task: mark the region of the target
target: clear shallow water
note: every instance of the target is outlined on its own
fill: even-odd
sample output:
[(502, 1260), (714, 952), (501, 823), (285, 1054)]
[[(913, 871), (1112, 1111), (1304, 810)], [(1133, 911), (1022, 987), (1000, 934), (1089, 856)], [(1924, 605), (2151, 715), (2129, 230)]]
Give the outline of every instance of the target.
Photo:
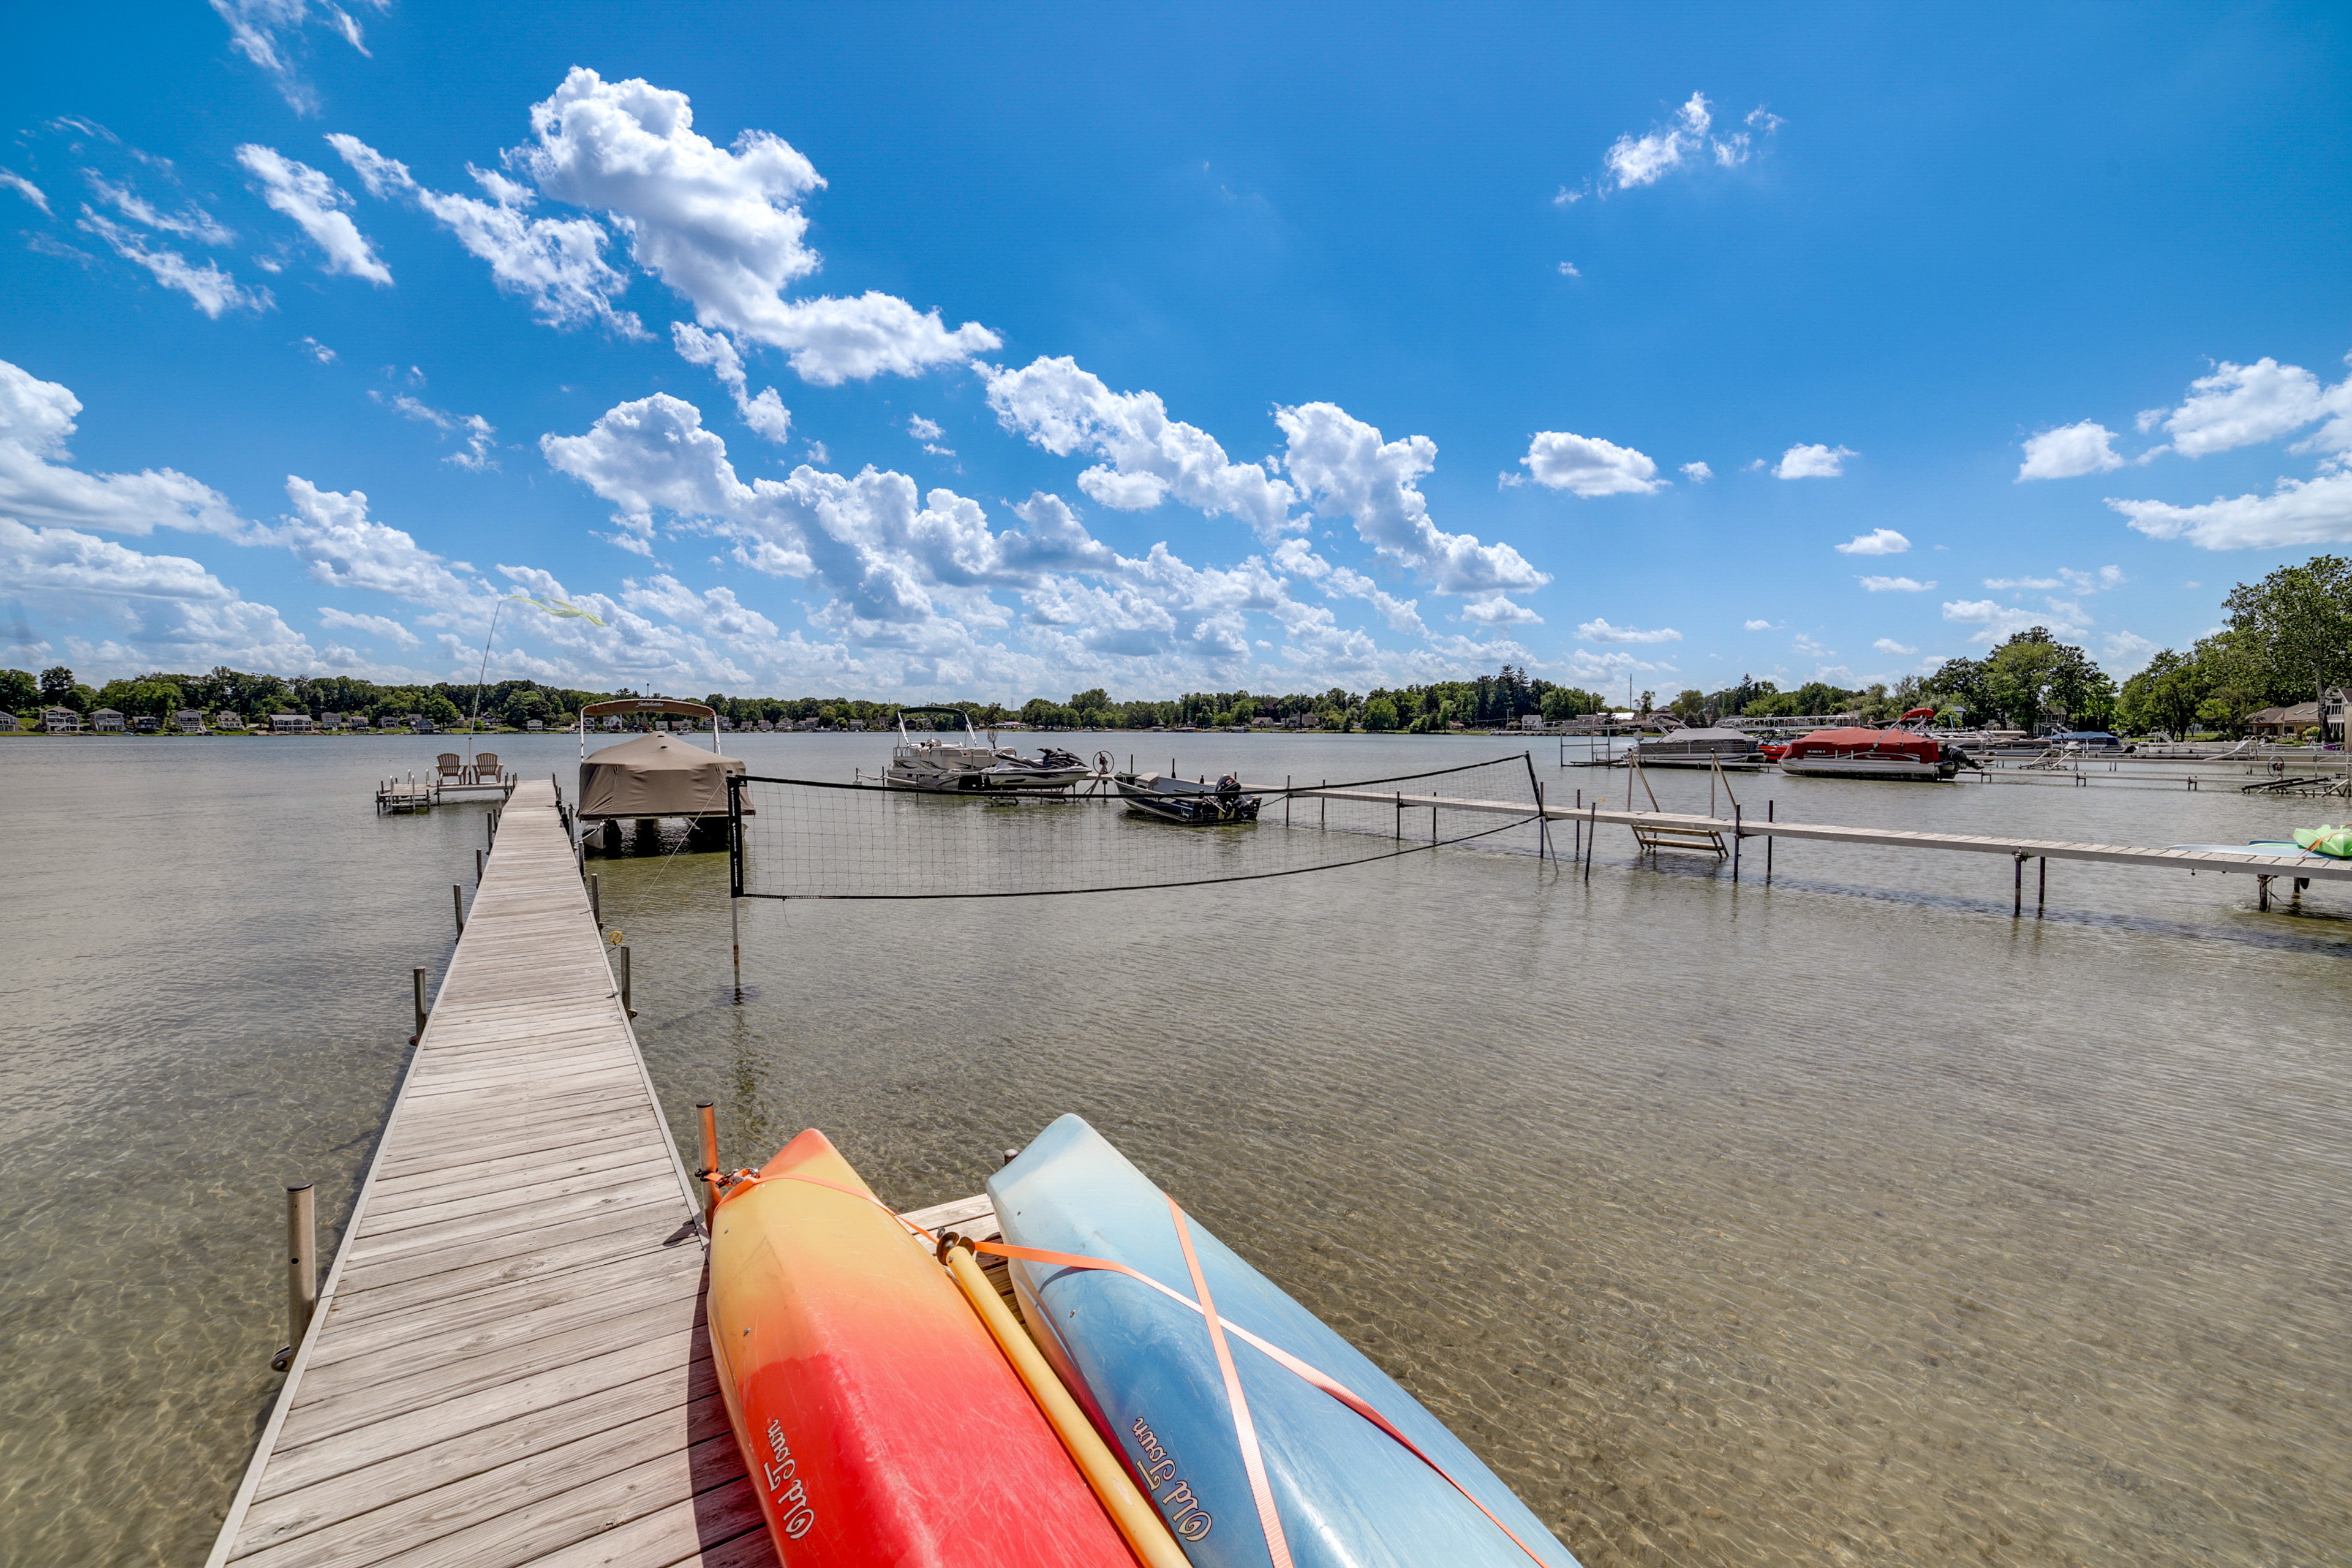
[[(1467, 847), (1285, 881), (983, 904), (747, 904), (745, 1005), (730, 1005), (723, 856), (597, 860), (607, 922), (627, 931), (647, 1060), (682, 1141), (694, 1099), (716, 1099), (729, 1161), (759, 1160), (804, 1124), (825, 1127), (884, 1196), (907, 1206), (977, 1191), (1002, 1148), (1077, 1110), (1215, 1230), (1396, 1373), (1480, 1450), (1589, 1563), (2352, 1561), (2352, 1271), (2345, 1248), (2352, 1126), (2352, 894), (2315, 889), (2302, 916), (2255, 914), (2250, 880), (2053, 866), (2050, 919), (2012, 922), (2006, 859), (1781, 845), (1769, 891), (1751, 840), (1741, 877), (1687, 857), (1633, 869), (1623, 832), (1605, 830), (1591, 879)], [(406, 1052), (408, 965), (446, 958), (449, 882), (470, 882), (481, 809), (375, 819), (373, 780), (425, 762), (434, 742), (379, 739), (0, 743), (12, 852), (0, 879), (13, 1005), (1, 1057), (0, 1562), (187, 1563), (201, 1558), (278, 1383), (283, 1181), (318, 1180), (322, 1226), (340, 1226)], [(1748, 776), (1732, 787), (1789, 818), (2149, 844), (2273, 837), (2323, 804), (2094, 789), (1889, 785)], [(1083, 739), (1183, 770), (1360, 778), (1495, 754), (1499, 741), (1178, 736)], [(883, 754), (877, 738), (742, 738), (756, 770), (841, 779)], [(564, 766), (569, 742), (503, 738), (526, 773)], [(1622, 792), (1624, 775), (1543, 769), (1550, 789)], [(1664, 805), (1705, 804), (1706, 778), (1658, 775)]]

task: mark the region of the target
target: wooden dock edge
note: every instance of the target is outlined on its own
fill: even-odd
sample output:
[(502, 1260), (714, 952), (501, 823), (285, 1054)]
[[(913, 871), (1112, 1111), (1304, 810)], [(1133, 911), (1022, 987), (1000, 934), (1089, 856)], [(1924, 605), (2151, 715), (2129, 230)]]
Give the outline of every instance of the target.
[[(365, 1174), (340, 1237), (335, 1258), (320, 1289), (307, 1331), (293, 1357), (204, 1567), (225, 1568), (296, 1397), (310, 1355), (329, 1319), (329, 1309), (341, 1280), (351, 1241), (357, 1234), (414, 1077), (424, 1058), (425, 1038), (434, 1028), (438, 1010), (428, 1010), (425, 1026), (410, 1049), (391, 1109), (379, 1131)], [(709, 1238), (700, 1229), (701, 1199), (681, 1158), (632, 1025), (624, 1009), (621, 1023), (630, 1043), (631, 1056), (649, 1100), (680, 1189), (706, 1251)], [(461, 934), (442, 979), (443, 988), (466, 955)], [(618, 978), (612, 973), (610, 949), (599, 930), (612, 996), (618, 1001)]]

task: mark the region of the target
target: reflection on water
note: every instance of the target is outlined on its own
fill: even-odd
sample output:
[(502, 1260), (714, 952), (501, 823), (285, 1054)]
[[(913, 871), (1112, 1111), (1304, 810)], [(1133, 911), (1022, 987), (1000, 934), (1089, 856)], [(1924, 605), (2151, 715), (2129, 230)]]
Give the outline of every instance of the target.
[[(1627, 1563), (2344, 1561), (2352, 1531), (2352, 1279), (2345, 1236), (2352, 1128), (2344, 891), (2313, 889), (2306, 917), (2255, 913), (2250, 880), (2054, 864), (2048, 919), (2011, 921), (2006, 858), (1780, 845), (1769, 891), (1751, 840), (1740, 872), (1684, 856), (1633, 868), (1622, 830), (1603, 829), (1592, 877), (1469, 846), (1286, 880), (1161, 892), (978, 903), (745, 905), (745, 1005), (730, 1006), (724, 857), (656, 853), (597, 862), (606, 921), (629, 932), (640, 1036), (680, 1138), (694, 1099), (717, 1099), (728, 1161), (761, 1159), (805, 1124), (825, 1127), (885, 1197), (910, 1206), (977, 1191), (1002, 1151), (1066, 1110), (1084, 1113), (1214, 1229), (1422, 1394), (1595, 1565)], [(406, 967), (446, 955), (448, 881), (469, 879), (478, 810), (376, 820), (366, 790), (404, 742), (26, 742), (0, 748), (19, 838), (1, 906), (18, 994), (0, 1093), (11, 1171), (0, 1230), (7, 1293), (0, 1560), (183, 1563), (201, 1555), (278, 1379), (279, 1183), (320, 1179), (322, 1222), (340, 1221), (404, 1055)], [(2310, 805), (2225, 796), (1747, 778), (1732, 787), (1786, 818), (2150, 844), (2275, 837)], [(1362, 777), (1492, 753), (1498, 742), (1154, 735), (1111, 742), (1260, 780)], [(746, 737), (754, 770), (844, 779), (885, 741)], [(1622, 792), (1623, 775), (1541, 768), (1553, 800)], [(1664, 805), (1705, 806), (1706, 779), (1659, 777)], [(562, 765), (562, 743), (529, 742), (524, 771)]]

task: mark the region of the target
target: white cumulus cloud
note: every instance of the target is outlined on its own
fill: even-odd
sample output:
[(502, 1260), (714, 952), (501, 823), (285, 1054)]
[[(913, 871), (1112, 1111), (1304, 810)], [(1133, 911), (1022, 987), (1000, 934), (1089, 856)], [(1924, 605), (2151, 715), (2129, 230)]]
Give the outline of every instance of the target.
[(1651, 184), (1677, 171), (1694, 167), (1710, 156), (1717, 167), (1736, 167), (1748, 159), (1757, 136), (1771, 136), (1785, 121), (1759, 107), (1745, 117), (1746, 129), (1715, 136), (1712, 107), (1701, 93), (1696, 93), (1677, 108), (1666, 124), (1642, 136), (1621, 135), (1604, 154), (1604, 165), (1619, 191)]
[(1921, 592), (1932, 590), (1937, 585), (1934, 581), (1920, 582), (1906, 576), (1866, 575), (1858, 580), (1868, 592)]
[(1276, 420), (1287, 437), (1286, 466), (1318, 517), (1351, 517), (1360, 537), (1381, 557), (1420, 575), (1441, 593), (1465, 594), (1535, 589), (1551, 581), (1506, 542), (1482, 543), (1475, 534), (1445, 532), (1432, 521), (1416, 480), (1434, 468), (1436, 446), (1423, 435), (1384, 443), (1380, 430), (1327, 402), (1277, 409)]
[(1767, 619), (1758, 618), (1750, 618), (1743, 621), (1743, 629), (1751, 632), (1773, 629), (1773, 623)]
[(1584, 640), (1607, 644), (1654, 644), (1682, 640), (1682, 633), (1673, 628), (1644, 629), (1612, 626), (1603, 618), (1597, 617), (1593, 620), (1579, 624), (1576, 636)]
[(781, 137), (749, 129), (722, 149), (694, 130), (689, 98), (636, 79), (607, 82), (593, 70), (574, 66), (552, 95), (530, 110), (535, 140), (509, 155), (547, 197), (614, 216), (629, 236), (633, 259), (694, 305), (699, 324), (789, 351), (793, 370), (814, 384), (830, 385), (887, 373), (909, 375), (1001, 347), (1000, 337), (977, 322), (947, 329), (936, 310), (921, 313), (903, 300), (871, 290), (856, 298), (783, 299), (784, 288), (818, 268), (819, 258), (804, 244), (808, 222), (798, 200), (825, 184), (807, 159)]
[(1021, 370), (999, 371), (982, 367), (989, 404), (1004, 427), (1058, 457), (1083, 451), (1105, 460), (1078, 477), (1079, 488), (1100, 505), (1125, 510), (1150, 510), (1168, 495), (1209, 515), (1234, 514), (1269, 541), (1305, 526), (1288, 514), (1299, 492), (1256, 463), (1232, 463), (1222, 445), (1198, 426), (1170, 418), (1161, 399), (1153, 392), (1112, 393), (1101, 380), (1066, 357), (1039, 359)]
[(421, 647), (421, 641), (412, 630), (398, 621), (384, 616), (348, 612), (333, 606), (320, 606), (318, 613), (320, 625), (331, 630), (348, 630), (387, 638), (404, 649)]
[(2326, 416), (2331, 420), (2317, 444), (2320, 450), (2341, 452), (2352, 447), (2352, 378), (2326, 387), (2311, 371), (2264, 357), (2247, 366), (2221, 361), (2212, 374), (2195, 380), (2185, 401), (2174, 410), (2151, 410), (2139, 416), (2143, 430), (2160, 423), (2177, 452), (2194, 458), (2274, 439)]
[(83, 405), (65, 385), (37, 379), (16, 364), (0, 360), (0, 514), (24, 522), (142, 535), (160, 526), (232, 538), (247, 535), (253, 528), (217, 490), (170, 468), (131, 474), (92, 475), (72, 468), (67, 444)]
[(782, 445), (788, 437), (791, 416), (773, 387), (763, 388), (756, 396), (749, 395), (747, 374), (736, 345), (722, 332), (708, 331), (688, 322), (675, 321), (671, 329), (675, 351), (690, 363), (709, 366), (730, 393), (741, 420), (761, 437)]
[(264, 201), (272, 208), (293, 220), (327, 257), (325, 271), (347, 273), (380, 285), (391, 285), (394, 278), (344, 208), (351, 200), (325, 174), (264, 145), (247, 143), (236, 148), (237, 162), (262, 183)]
[(2039, 625), (2062, 637), (2083, 637), (2088, 626), (2080, 614), (2080, 606), (2055, 600), (2047, 601), (2048, 609), (2039, 612), (1989, 600), (1945, 602), (1941, 613), (1946, 621), (1974, 627), (1967, 640), (1991, 645)]
[(1865, 555), (1885, 555), (1901, 553), (1909, 551), (1910, 542), (1906, 536), (1892, 529), (1882, 527), (1832, 548), (1842, 553)]
[(2071, 478), (2120, 468), (2126, 461), (2111, 447), (2116, 434), (2093, 420), (2085, 420), (2036, 434), (2023, 443), (2024, 458), (2016, 476), (2017, 481)]
[(1790, 446), (1773, 470), (1775, 477), (1783, 479), (1842, 477), (1844, 459), (1860, 454), (1841, 446), (1833, 448), (1822, 444)]
[(2352, 541), (2352, 472), (2336, 472), (2305, 481), (2283, 477), (2270, 495), (2248, 494), (2186, 507), (2157, 501), (2107, 498), (2105, 505), (2125, 516), (2133, 529), (2158, 539), (2186, 538), (2192, 545), (2213, 550), (2304, 546)]
[(1881, 637), (1874, 641), (1873, 647), (1876, 651), (1895, 656), (1914, 656), (1919, 651), (1916, 646), (1904, 645), (1891, 638)]
[(1600, 439), (1559, 431), (1536, 433), (1528, 454), (1519, 460), (1537, 482), (1553, 489), (1567, 489), (1581, 497), (1654, 493), (1668, 482), (1656, 479), (1656, 462), (1640, 451)]
[(1712, 468), (1704, 460), (1686, 463), (1681, 466), (1680, 471), (1694, 484), (1705, 484), (1714, 477)]

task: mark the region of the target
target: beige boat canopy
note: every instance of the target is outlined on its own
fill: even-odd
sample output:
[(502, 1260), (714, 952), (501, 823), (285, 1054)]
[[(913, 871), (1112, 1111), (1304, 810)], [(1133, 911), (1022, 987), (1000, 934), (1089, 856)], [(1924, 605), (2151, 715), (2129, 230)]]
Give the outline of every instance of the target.
[(726, 816), (729, 807), (726, 777), (746, 773), (746, 763), (691, 745), (683, 738), (656, 732), (602, 749), (583, 758), (580, 765), (578, 816), (582, 821), (672, 816)]

